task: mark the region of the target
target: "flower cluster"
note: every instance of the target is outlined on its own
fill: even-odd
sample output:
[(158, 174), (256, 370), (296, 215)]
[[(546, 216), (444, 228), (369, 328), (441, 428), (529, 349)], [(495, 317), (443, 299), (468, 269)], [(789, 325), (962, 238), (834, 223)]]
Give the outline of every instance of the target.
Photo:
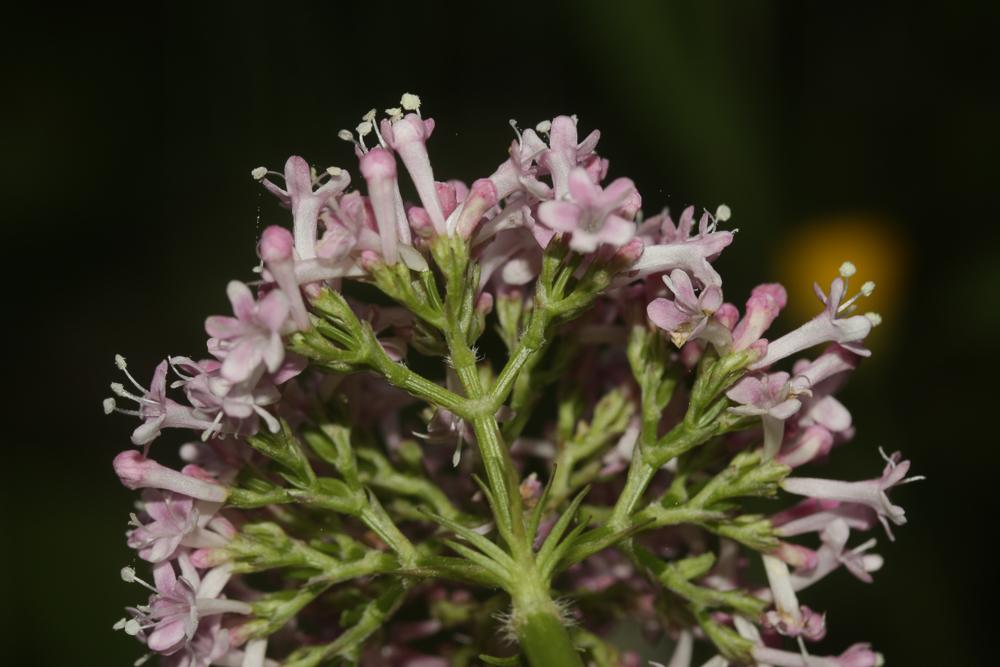
[[(170, 356), (156, 367), (147, 389), (115, 358), (129, 385), (115, 383), (103, 407), (141, 420), (113, 467), (126, 488), (142, 491), (126, 539), (152, 575), (124, 567), (122, 579), (148, 589), (149, 597), (115, 624), (173, 667), (351, 664), (409, 667), (491, 664), (638, 666), (640, 656), (610, 643), (609, 632), (627, 617), (652, 639), (668, 634), (677, 641), (671, 667), (690, 666), (695, 641), (707, 642), (718, 655), (709, 664), (872, 667), (882, 658), (863, 643), (833, 657), (814, 655), (810, 648), (836, 620), (798, 601), (805, 589), (842, 569), (866, 583), (882, 565), (872, 539), (856, 544), (851, 534), (905, 524), (905, 511), (888, 498), (893, 488), (914, 480), (899, 452), (887, 457), (881, 476), (857, 482), (802, 476), (855, 436), (850, 413), (835, 395), (868, 352), (863, 343), (880, 317), (855, 311), (874, 283), (849, 291), (856, 268), (846, 261), (826, 291), (815, 287), (822, 307), (814, 318), (783, 335), (770, 332), (788, 298), (781, 284), (754, 287), (742, 310), (726, 300), (715, 260), (733, 242), (729, 207), (642, 216), (639, 191), (628, 177), (608, 178), (609, 162), (597, 153), (598, 131), (579, 137), (577, 117), (563, 115), (520, 130), (494, 173), (469, 183), (436, 176), (427, 146), (436, 124), (422, 115), (420, 98), (408, 93), (381, 118), (374, 109), (339, 137), (352, 145), (364, 189), (354, 190), (346, 168), (314, 169), (303, 157), (289, 157), (281, 174), (260, 166), (251, 175), (291, 213), (291, 229), (275, 225), (262, 230), (256, 280), (228, 284), (232, 315), (207, 317), (205, 358)], [(789, 501), (765, 515), (745, 511), (746, 498), (779, 498)], [(152, 444), (167, 428), (190, 432), (172, 453)], [(762, 562), (764, 577), (752, 576), (754, 558)]]

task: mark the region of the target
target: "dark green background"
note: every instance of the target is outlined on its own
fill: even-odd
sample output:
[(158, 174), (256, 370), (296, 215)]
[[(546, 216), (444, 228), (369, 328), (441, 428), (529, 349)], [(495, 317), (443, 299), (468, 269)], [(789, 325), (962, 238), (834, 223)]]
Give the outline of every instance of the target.
[(910, 520), (893, 544), (878, 536), (887, 564), (872, 587), (838, 576), (807, 595), (807, 603), (829, 610), (830, 650), (869, 639), (896, 665), (985, 665), (993, 627), (991, 596), (997, 566), (986, 536), (993, 531), (997, 467), (994, 353), (1000, 284), (995, 229), (998, 100), (991, 59), (998, 21), (996, 3), (724, 2), (408, 3), (405, 10), (382, 4), (227, 3), (147, 5), (134, 10), (58, 9), (3, 16), (2, 166), (6, 318), (7, 453), (2, 479), (9, 527), (3, 531), (2, 619), (5, 665), (126, 665), (139, 654), (137, 644), (110, 629), (124, 604), (137, 602), (140, 591), (119, 581), (118, 570), (132, 558), (122, 543), (131, 494), (119, 488), (109, 465), (114, 453), (126, 447), (130, 421), (102, 416), (99, 403), (116, 374), (111, 357), (122, 352), (144, 377), (166, 353), (199, 353), (204, 315), (226, 310), (225, 281), (250, 275), (257, 229), (282, 218), (248, 176), (259, 163), (278, 168), (290, 152), (321, 165), (353, 166), (350, 152), (334, 136), (369, 108), (392, 106), (402, 91), (419, 92), (439, 128), (430, 146), (437, 175), (471, 179), (490, 173), (511, 140), (508, 117), (528, 125), (557, 113), (578, 113), (584, 128), (600, 127), (613, 174), (634, 177), (651, 212), (662, 205), (729, 203), (741, 232), (720, 263), (729, 297), (740, 303), (754, 281), (774, 278), (781, 263), (781, 239), (824, 217), (864, 214), (886, 221), (911, 258), (906, 284), (892, 296), (892, 322), (845, 394), (860, 430), (856, 441), (838, 453), (832, 470), (853, 477), (872, 476), (879, 466), (875, 448), (902, 449), (928, 481), (896, 493)]

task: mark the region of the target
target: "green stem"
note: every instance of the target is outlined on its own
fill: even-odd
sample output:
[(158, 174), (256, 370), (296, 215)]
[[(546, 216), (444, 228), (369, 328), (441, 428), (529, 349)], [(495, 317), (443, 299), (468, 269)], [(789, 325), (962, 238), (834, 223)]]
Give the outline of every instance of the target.
[(515, 604), (515, 615), (521, 615), (515, 619), (517, 636), (520, 647), (531, 667), (583, 667), (583, 662), (566, 629), (560, 620), (553, 603), (549, 600), (550, 609), (536, 608), (522, 613)]

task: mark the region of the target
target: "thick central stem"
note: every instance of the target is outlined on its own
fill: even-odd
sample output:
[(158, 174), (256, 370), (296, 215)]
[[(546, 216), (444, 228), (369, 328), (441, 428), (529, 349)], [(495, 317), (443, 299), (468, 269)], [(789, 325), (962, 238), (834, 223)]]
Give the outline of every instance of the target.
[(522, 577), (512, 591), (513, 614), (512, 623), (522, 652), (532, 667), (583, 667), (583, 662), (567, 631), (558, 608), (549, 595), (548, 587), (537, 573), (533, 562), (526, 562), (524, 566)]

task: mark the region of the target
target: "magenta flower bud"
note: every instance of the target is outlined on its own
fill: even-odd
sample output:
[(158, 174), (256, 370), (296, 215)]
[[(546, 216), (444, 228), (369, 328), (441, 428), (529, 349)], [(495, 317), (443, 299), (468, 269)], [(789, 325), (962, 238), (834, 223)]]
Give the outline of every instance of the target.
[(489, 179), (478, 179), (473, 185), (458, 214), (457, 219), (454, 224), (454, 228), (461, 237), (465, 239), (470, 238), (485, 213), (497, 203), (497, 188)]
[(378, 227), (383, 259), (388, 264), (395, 264), (398, 258), (397, 246), (396, 171), (395, 159), (388, 150), (376, 147), (363, 155), (360, 162), (360, 170), (368, 185), (369, 196)]
[(116, 456), (113, 462), (113, 466), (123, 485), (130, 489), (151, 488), (172, 491), (197, 499), (216, 502), (224, 502), (228, 495), (228, 489), (220, 484), (206, 481), (189, 476), (161, 465), (153, 460), (148, 459), (135, 450), (127, 450)]
[(775, 283), (756, 286), (746, 304), (746, 314), (733, 331), (733, 349), (738, 351), (748, 348), (752, 343), (761, 338), (763, 334), (773, 322), (787, 302), (787, 294), (782, 285)]

